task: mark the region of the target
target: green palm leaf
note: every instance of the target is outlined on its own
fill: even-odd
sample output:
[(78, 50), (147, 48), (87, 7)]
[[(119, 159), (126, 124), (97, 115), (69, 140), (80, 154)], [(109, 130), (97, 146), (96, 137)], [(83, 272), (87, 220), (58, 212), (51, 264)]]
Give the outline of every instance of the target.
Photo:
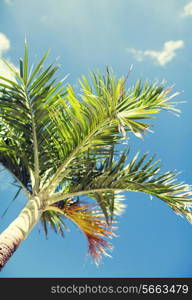
[[(80, 223), (80, 227), (85, 233), (88, 239), (90, 248), (95, 242), (96, 247), (91, 248), (96, 258), (96, 248), (101, 253), (106, 244), (99, 235), (91, 237), (87, 229), (89, 225), (101, 232), (101, 228), (105, 229), (112, 225), (115, 214), (119, 214), (124, 206), (121, 200), (125, 197), (121, 194), (126, 191), (140, 192), (154, 196), (167, 203), (175, 212), (185, 216), (192, 223), (191, 207), (192, 203), (190, 186), (183, 183), (177, 183), (175, 172), (161, 173), (161, 165), (153, 156), (136, 154), (132, 159), (128, 151), (124, 151), (121, 146), (125, 144), (127, 149), (128, 138), (133, 134), (139, 137), (143, 137), (144, 133), (150, 129), (150, 120), (156, 116), (161, 110), (169, 110), (178, 113), (176, 103), (172, 100), (178, 93), (170, 95), (172, 88), (165, 88), (162, 84), (137, 81), (134, 87), (126, 88), (127, 77), (118, 78), (107, 68), (103, 76), (99, 72), (91, 73), (88, 79), (84, 76), (79, 80), (80, 88), (80, 94), (70, 84), (64, 85), (65, 78), (59, 81), (55, 77), (58, 68), (54, 63), (44, 67), (48, 52), (33, 69), (29, 69), (28, 47), (25, 42), (24, 58), (20, 60), (20, 72), (5, 62), (15, 77), (15, 81), (0, 76), (0, 162), (6, 169), (10, 171), (14, 178), (25, 191), (29, 201), (39, 201), (41, 209), (41, 220), (46, 236), (49, 224), (54, 231), (64, 234), (65, 225), (64, 218), (68, 217), (77, 223), (82, 215), (86, 218)], [(75, 203), (80, 196), (86, 196), (98, 204), (102, 212), (102, 222), (98, 221), (97, 217), (91, 214), (91, 209), (73, 204), (71, 211), (68, 205), (69, 202)], [(95, 225), (90, 225), (92, 220)]]
[(177, 172), (167, 172), (163, 174), (160, 173), (161, 167), (159, 161), (155, 161), (153, 157), (147, 159), (147, 154), (145, 154), (139, 158), (137, 153), (126, 165), (128, 153), (123, 153), (118, 160), (111, 152), (111, 158), (104, 159), (99, 166), (96, 160), (92, 166), (87, 158), (87, 166), (77, 169), (77, 171), (73, 170), (72, 169), (70, 181), (71, 180), (70, 186), (65, 187), (60, 191), (55, 193), (50, 200), (50, 204), (63, 200), (67, 197), (73, 197), (83, 195), (88, 195), (97, 200), (103, 211), (108, 221), (110, 215), (113, 215), (113, 211), (115, 207), (115, 198), (120, 192), (129, 191), (143, 192), (159, 198), (164, 201), (173, 208), (177, 208), (181, 213), (185, 212), (182, 209), (189, 211), (191, 204), (191, 199), (187, 199), (191, 194), (191, 190), (190, 186), (182, 183), (175, 183)]

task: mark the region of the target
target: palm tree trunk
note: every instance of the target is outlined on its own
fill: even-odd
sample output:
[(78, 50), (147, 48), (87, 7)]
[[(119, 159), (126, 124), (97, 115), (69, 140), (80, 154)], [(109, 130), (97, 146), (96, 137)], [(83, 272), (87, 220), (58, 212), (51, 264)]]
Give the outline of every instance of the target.
[(27, 203), (18, 216), (0, 235), (0, 270), (1, 270), (20, 244), (28, 235), (34, 226), (38, 222), (40, 217), (42, 213), (42, 204), (39, 198), (37, 197), (32, 197)]

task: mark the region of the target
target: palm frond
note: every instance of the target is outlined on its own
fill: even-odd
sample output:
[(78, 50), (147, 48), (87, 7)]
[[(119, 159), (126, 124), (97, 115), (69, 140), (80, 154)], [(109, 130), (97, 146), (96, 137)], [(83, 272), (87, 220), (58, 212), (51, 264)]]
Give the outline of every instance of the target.
[(140, 157), (137, 153), (127, 164), (126, 162), (128, 154), (124, 152), (117, 161), (112, 152), (111, 157), (112, 158), (103, 160), (99, 165), (96, 161), (95, 165), (89, 166), (89, 171), (86, 169), (80, 168), (75, 171), (73, 169), (71, 180), (71, 185), (59, 192), (56, 192), (50, 199), (50, 204), (62, 200), (66, 197), (74, 197), (83, 195), (87, 195), (96, 199), (108, 221), (110, 216), (112, 218), (115, 205), (115, 198), (114, 196), (121, 192), (129, 191), (142, 192), (156, 197), (164, 201), (170, 206), (178, 209), (181, 213), (185, 215), (184, 209), (190, 210), (192, 206), (192, 199), (189, 197), (192, 195), (190, 186), (183, 183), (177, 183), (176, 180), (177, 172), (167, 172), (160, 174), (161, 168), (159, 161), (155, 161), (154, 157), (147, 158), (147, 153)]
[[(124, 208), (122, 193), (126, 191), (142, 192), (156, 197), (167, 203), (176, 213), (186, 217), (192, 223), (192, 192), (190, 186), (176, 181), (177, 173), (173, 172), (162, 173), (160, 163), (147, 154), (141, 155), (137, 154), (131, 159), (128, 151), (121, 152), (119, 145), (127, 144), (127, 138), (132, 134), (141, 137), (151, 126), (149, 120), (153, 118), (163, 109), (179, 112), (173, 99), (179, 93), (171, 94), (172, 88), (165, 88), (163, 84), (137, 81), (133, 88), (125, 88), (127, 77), (116, 78), (108, 68), (103, 76), (98, 72), (90, 74), (90, 80), (84, 76), (79, 80), (80, 88), (80, 95), (70, 84), (66, 85), (63, 83), (66, 78), (59, 80), (55, 77), (58, 68), (55, 63), (44, 66), (48, 54), (47, 52), (34, 68), (29, 69), (28, 47), (25, 41), (24, 56), (20, 61), (20, 71), (14, 69), (12, 65), (5, 63), (16, 78), (13, 80), (0, 76), (0, 162), (13, 176), (24, 190), (29, 198), (33, 195), (38, 196), (45, 210), (42, 214), (41, 220), (46, 236), (48, 232), (48, 226), (64, 235), (65, 218), (71, 219), (84, 233), (88, 241), (89, 251), (96, 263), (100, 261), (102, 254), (107, 254), (106, 250), (112, 247), (104, 238), (113, 236), (112, 230), (115, 214), (120, 214)], [(99, 208), (74, 200), (84, 195), (94, 199)]]
[(143, 85), (138, 81), (135, 87), (126, 91), (124, 84), (125, 78), (115, 79), (113, 75), (108, 73), (102, 78), (100, 73), (96, 74), (92, 73), (93, 81), (91, 84), (84, 76), (80, 82), (82, 90), (80, 95), (76, 95), (74, 89), (69, 84), (66, 90), (66, 95), (60, 99), (60, 110), (53, 110), (51, 114), (53, 123), (55, 124), (56, 132), (52, 135), (51, 142), (55, 147), (56, 151), (59, 155), (60, 166), (59, 166), (51, 177), (51, 172), (47, 184), (49, 192), (53, 191), (66, 174), (68, 167), (72, 164), (75, 159), (81, 159), (82, 155), (89, 150), (93, 153), (98, 155), (105, 153), (106, 156), (110, 155), (110, 147), (114, 144), (122, 143), (122, 137), (125, 138), (126, 134), (131, 132), (139, 136), (151, 126), (143, 121), (151, 118), (162, 109), (178, 111), (175, 107), (175, 103), (170, 101), (176, 94), (168, 96), (172, 88), (165, 89), (162, 85), (146, 83)]
[(1, 76), (0, 89), (0, 122), (6, 130), (6, 135), (1, 128), (0, 146), (4, 156), (6, 156), (6, 144), (8, 139), (10, 156), (14, 156), (15, 168), (20, 169), (20, 161), (24, 165), (29, 178), (28, 185), (33, 193), (37, 193), (43, 186), (45, 195), (53, 192), (68, 173), (68, 169), (78, 160), (82, 160), (87, 150), (98, 157), (105, 156), (110, 156), (110, 147), (114, 144), (122, 143), (122, 137), (131, 132), (139, 136), (151, 126), (143, 121), (151, 118), (162, 109), (175, 110), (175, 103), (170, 100), (174, 95), (168, 96), (171, 91), (158, 84), (146, 82), (142, 84), (139, 80), (132, 89), (125, 89), (126, 78), (122, 77), (118, 79), (108, 70), (103, 76), (99, 73), (92, 73), (90, 82), (84, 77), (80, 80), (81, 92), (79, 96), (70, 84), (67, 86), (63, 85), (63, 80), (56, 80), (55, 75), (58, 68), (54, 63), (44, 68), (47, 52), (34, 69), (29, 70), (28, 45), (25, 41), (24, 58), (20, 60), (20, 71), (15, 70), (6, 62), (7, 66), (15, 75), (15, 82)]
[[(32, 176), (34, 180), (30, 179), (27, 185), (31, 185), (31, 190), (38, 192), (40, 184), (41, 174), (47, 170), (47, 162), (52, 163), (52, 161), (49, 154), (51, 150), (48, 142), (50, 129), (54, 130), (53, 125), (50, 121), (49, 110), (58, 107), (58, 98), (63, 95), (63, 91), (64, 87), (62, 87), (63, 81), (57, 82), (52, 78), (57, 70), (57, 68), (53, 64), (43, 70), (43, 65), (48, 53), (46, 53), (40, 62), (35, 68), (33, 72), (30, 73), (28, 69), (28, 53), (27, 44), (25, 43), (24, 59), (20, 61), (20, 74), (7, 63), (10, 69), (15, 74), (16, 81), (12, 81), (6, 78), (1, 76), (0, 89), (0, 123), (1, 127), (0, 134), (0, 145), (4, 158), (2, 158), (1, 163), (3, 164), (7, 157), (7, 150), (12, 153), (8, 156), (14, 157), (15, 163), (15, 169), (19, 170), (21, 166), (20, 162), (22, 161), (28, 174), (28, 179)], [(12, 166), (5, 166), (8, 168)], [(32, 181), (34, 182), (32, 187)]]
[(79, 201), (69, 200), (63, 202), (63, 205), (58, 206), (57, 204), (50, 206), (47, 208), (50, 213), (53, 211), (55, 213), (69, 219), (78, 226), (85, 235), (87, 239), (89, 252), (91, 255), (94, 261), (97, 265), (101, 262), (102, 255), (106, 255), (109, 256), (107, 250), (112, 250), (112, 245), (107, 241), (103, 238), (111, 238), (116, 235), (112, 232), (113, 226), (106, 223), (103, 213), (99, 210), (97, 206), (83, 203)]
[(67, 230), (67, 227), (61, 214), (60, 215), (56, 212), (50, 209), (43, 212), (41, 218), (41, 222), (44, 232), (47, 238), (48, 236), (48, 227), (49, 227), (56, 233), (58, 233), (64, 236), (64, 229)]

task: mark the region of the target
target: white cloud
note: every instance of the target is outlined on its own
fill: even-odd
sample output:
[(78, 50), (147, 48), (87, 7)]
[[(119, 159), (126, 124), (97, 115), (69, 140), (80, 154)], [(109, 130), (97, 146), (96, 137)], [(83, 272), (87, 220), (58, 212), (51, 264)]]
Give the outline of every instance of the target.
[(190, 2), (184, 6), (184, 13), (183, 11), (182, 16), (192, 16), (192, 2)]
[(127, 49), (129, 53), (133, 54), (136, 60), (141, 61), (142, 61), (147, 57), (148, 57), (152, 58), (155, 62), (156, 63), (162, 66), (163, 66), (173, 59), (176, 55), (176, 50), (181, 48), (184, 47), (184, 43), (182, 40), (178, 40), (176, 41), (169, 41), (165, 42), (162, 50), (161, 51), (149, 50), (145, 50), (145, 51), (132, 48)]
[[(2, 58), (5, 53), (10, 49), (10, 42), (6, 35), (0, 32), (0, 75), (9, 79), (14, 80), (14, 76), (13, 74), (6, 65), (1, 58)], [(8, 62), (9, 64), (16, 69), (17, 69), (9, 60)]]
[(48, 16), (46, 15), (42, 15), (40, 18), (40, 22), (42, 23), (46, 23), (48, 19)]
[(6, 36), (2, 33), (0, 33), (0, 55), (1, 57), (3, 53), (9, 50), (10, 46), (10, 42)]
[(5, 3), (9, 5), (11, 5), (13, 2), (13, 0), (4, 0)]
[[(1, 58), (0, 61), (0, 76), (2, 76), (14, 81), (15, 81), (15, 78), (13, 74), (2, 60)], [(10, 66), (15, 68), (16, 69), (17, 69), (12, 63), (8, 61), (8, 62)]]

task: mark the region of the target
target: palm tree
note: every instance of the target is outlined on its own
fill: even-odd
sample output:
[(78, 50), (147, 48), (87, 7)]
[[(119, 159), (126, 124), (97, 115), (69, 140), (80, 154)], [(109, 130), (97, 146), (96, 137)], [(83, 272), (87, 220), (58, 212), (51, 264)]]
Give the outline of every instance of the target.
[(130, 157), (127, 142), (127, 137), (133, 134), (141, 138), (151, 125), (145, 123), (162, 109), (177, 111), (172, 99), (176, 94), (169, 96), (172, 88), (166, 88), (161, 84), (137, 81), (135, 86), (127, 90), (125, 86), (127, 78), (116, 79), (111, 71), (107, 68), (104, 77), (99, 72), (91, 73), (89, 81), (83, 76), (79, 81), (81, 89), (80, 96), (70, 84), (63, 84), (63, 80), (58, 82), (54, 77), (57, 67), (54, 63), (44, 68), (44, 63), (48, 54), (47, 52), (39, 63), (29, 71), (27, 43), (25, 43), (24, 59), (20, 61), (20, 72), (7, 65), (15, 77), (15, 81), (0, 76), (0, 162), (12, 175), (26, 195), (27, 203), (18, 216), (0, 235), (0, 268), (2, 268), (20, 244), (28, 235), (34, 226), (41, 220), (46, 236), (48, 232), (48, 225), (57, 232), (63, 234), (65, 227), (65, 218), (71, 219), (84, 233), (88, 242), (89, 251), (96, 263), (100, 261), (102, 254), (107, 254), (111, 246), (105, 239), (114, 236), (113, 229), (116, 218), (123, 208), (122, 200), (124, 191), (143, 192), (157, 197), (168, 204), (174, 211), (187, 217), (191, 222), (191, 188), (186, 184), (175, 182), (175, 172), (168, 172), (161, 174), (159, 161), (147, 154)]

